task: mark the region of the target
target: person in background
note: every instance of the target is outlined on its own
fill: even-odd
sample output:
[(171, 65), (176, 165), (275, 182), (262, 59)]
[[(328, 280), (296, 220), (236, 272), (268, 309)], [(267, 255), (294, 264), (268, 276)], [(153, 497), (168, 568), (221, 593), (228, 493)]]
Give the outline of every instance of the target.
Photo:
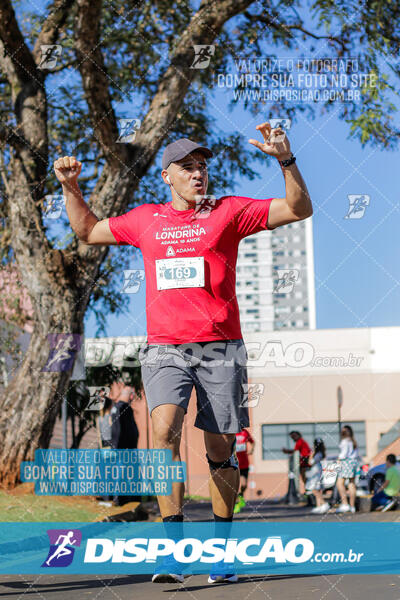
[(300, 477), (304, 487), (304, 492), (306, 485), (306, 473), (309, 466), (309, 458), (311, 454), (311, 450), (309, 445), (303, 438), (299, 431), (291, 431), (289, 435), (295, 443), (295, 445), (293, 449), (282, 448), (282, 452), (288, 454), (292, 454), (296, 451), (298, 451), (300, 456)]
[[(341, 439), (339, 447), (339, 454), (338, 459), (340, 463), (340, 467), (338, 473), (337, 488), (341, 499), (341, 503), (336, 512), (341, 513), (349, 512), (354, 513), (356, 509), (355, 508), (356, 492), (355, 477), (359, 461), (359, 456), (357, 443), (354, 437), (352, 426), (346, 425), (342, 428), (341, 435)], [(345, 479), (349, 480), (348, 488), (350, 503), (348, 502), (345, 484)]]
[[(100, 448), (111, 448), (111, 410), (113, 402), (105, 393), (105, 389), (101, 388), (98, 393), (99, 399), (104, 403), (100, 411), (98, 422), (98, 428)], [(96, 499), (100, 500), (100, 504), (104, 506), (112, 506), (113, 497), (109, 495), (105, 495)]]
[[(134, 418), (134, 414), (131, 405), (134, 395), (133, 388), (124, 384), (121, 380), (112, 384), (110, 392), (110, 397), (114, 400), (114, 404), (111, 410), (111, 417), (112, 421), (111, 428), (111, 447), (114, 449), (136, 449), (139, 435), (138, 429)], [(119, 506), (138, 499), (138, 496), (115, 496), (113, 501), (115, 505)]]
[(321, 461), (325, 458), (326, 454), (325, 444), (321, 438), (316, 438), (314, 441), (314, 449), (309, 461), (311, 466), (307, 473), (307, 490), (312, 492), (316, 500), (316, 507), (311, 510), (312, 513), (317, 514), (326, 514), (331, 506), (323, 500), (322, 487), (322, 466)]
[(111, 426), (111, 446), (115, 449), (136, 449), (137, 445), (139, 432), (135, 421), (133, 411), (131, 405), (134, 393), (132, 387), (126, 385), (122, 382), (117, 382), (117, 388), (118, 392), (114, 401), (114, 405), (111, 410), (112, 425)]
[[(240, 432), (236, 434), (236, 454), (238, 459), (240, 474), (240, 489), (234, 509), (234, 514), (239, 513), (242, 508), (246, 505), (244, 498), (244, 493), (247, 489), (247, 485), (249, 469), (249, 463), (248, 456), (253, 454), (255, 442), (248, 430), (244, 428)], [(249, 449), (247, 448), (249, 443)]]
[(396, 466), (396, 457), (393, 453), (386, 456), (386, 467), (385, 480), (381, 486), (377, 490), (371, 500), (371, 510), (380, 509), (385, 512), (397, 505), (397, 501), (395, 497), (400, 494), (400, 473)]
[(112, 442), (111, 429), (111, 411), (113, 402), (110, 398), (104, 395), (103, 395), (104, 402), (103, 406), (100, 411), (99, 424), (101, 443), (101, 448), (106, 448), (111, 447)]

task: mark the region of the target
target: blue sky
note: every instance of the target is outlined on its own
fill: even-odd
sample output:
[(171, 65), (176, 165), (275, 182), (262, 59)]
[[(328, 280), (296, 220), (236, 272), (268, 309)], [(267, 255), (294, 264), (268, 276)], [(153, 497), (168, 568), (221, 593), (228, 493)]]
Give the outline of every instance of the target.
[[(358, 141), (349, 139), (349, 126), (332, 113), (309, 120), (301, 113), (289, 132), (289, 139), (300, 169), (308, 187), (314, 207), (313, 226), (317, 328), (332, 328), (389, 326), (400, 325), (399, 309), (400, 301), (400, 256), (398, 239), (400, 171), (398, 167), (398, 153), (367, 147), (363, 149)], [(226, 111), (227, 91), (215, 93), (212, 102), (212, 110), (218, 118), (219, 127), (233, 133), (238, 123), (245, 140), (259, 135), (254, 127), (268, 118), (268, 106), (260, 108), (259, 116), (254, 117), (240, 105), (231, 113)], [(284, 184), (280, 169), (275, 160), (265, 156), (265, 168), (255, 163), (262, 179), (252, 181), (242, 178), (234, 189), (225, 191), (257, 198), (284, 196)], [(129, 315), (110, 316), (106, 323), (108, 336), (145, 334), (144, 289), (138, 293), (131, 295)], [(348, 194), (369, 194), (370, 202), (362, 219), (345, 219), (349, 203)], [(88, 318), (86, 322), (86, 336), (93, 336), (95, 331), (94, 318)], [(143, 268), (140, 252), (132, 259), (132, 268)], [(249, 162), (258, 150), (249, 144)], [(218, 176), (210, 168), (210, 178)], [(157, 165), (161, 160), (161, 153), (157, 158)]]

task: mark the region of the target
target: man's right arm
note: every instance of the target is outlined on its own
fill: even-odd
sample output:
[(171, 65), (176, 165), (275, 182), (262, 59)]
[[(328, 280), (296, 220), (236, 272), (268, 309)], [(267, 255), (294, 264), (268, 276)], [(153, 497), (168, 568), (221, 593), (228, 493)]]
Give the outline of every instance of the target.
[(62, 185), (63, 195), (65, 198), (67, 212), (72, 229), (80, 240), (89, 245), (116, 245), (117, 242), (109, 226), (109, 219), (99, 220), (93, 212), (88, 207), (84, 200), (77, 181), (81, 170), (81, 163), (73, 157), (63, 157), (54, 162), (55, 175)]

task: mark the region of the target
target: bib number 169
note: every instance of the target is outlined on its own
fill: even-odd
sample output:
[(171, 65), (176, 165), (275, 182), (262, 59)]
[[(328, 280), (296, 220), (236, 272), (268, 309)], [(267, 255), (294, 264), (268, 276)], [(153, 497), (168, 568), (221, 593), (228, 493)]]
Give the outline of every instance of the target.
[(174, 268), (167, 268), (165, 271), (165, 279), (175, 279), (179, 280), (195, 278), (196, 274), (196, 269), (192, 267), (178, 267)]

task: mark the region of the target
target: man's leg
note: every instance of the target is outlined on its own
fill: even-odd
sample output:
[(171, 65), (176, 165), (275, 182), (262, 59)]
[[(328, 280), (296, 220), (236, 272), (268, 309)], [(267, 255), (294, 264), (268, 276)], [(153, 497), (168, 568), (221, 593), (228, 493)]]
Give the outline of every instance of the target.
[[(232, 518), (235, 503), (239, 486), (240, 474), (238, 468), (231, 467), (223, 468), (224, 467), (213, 468), (210, 464), (210, 474), (209, 485), (212, 503), (213, 513), (219, 517), (228, 518)], [(204, 438), (206, 451), (210, 460), (216, 463), (221, 463), (229, 460), (232, 454), (232, 446), (235, 440), (235, 434), (218, 434), (204, 431)]]
[[(152, 422), (153, 448), (158, 449), (170, 449), (172, 452), (172, 460), (180, 461), (180, 447), (182, 428), (185, 412), (182, 407), (172, 404), (163, 404), (153, 409), (151, 416)], [(173, 515), (181, 515), (184, 495), (184, 482), (174, 482), (172, 485), (172, 494), (168, 496), (163, 495), (157, 497), (161, 515), (163, 519)]]
[(247, 488), (247, 477), (241, 475), (240, 478), (240, 495), (243, 496)]
[(305, 494), (306, 490), (306, 480), (307, 482), (306, 475), (307, 467), (302, 466), (301, 468), (300, 466), (300, 479), (303, 485), (303, 490), (301, 493)]
[(380, 506), (384, 506), (389, 499), (389, 495), (388, 497), (383, 490), (379, 492), (375, 493), (373, 497), (371, 499), (371, 511), (375, 510), (376, 508)]

